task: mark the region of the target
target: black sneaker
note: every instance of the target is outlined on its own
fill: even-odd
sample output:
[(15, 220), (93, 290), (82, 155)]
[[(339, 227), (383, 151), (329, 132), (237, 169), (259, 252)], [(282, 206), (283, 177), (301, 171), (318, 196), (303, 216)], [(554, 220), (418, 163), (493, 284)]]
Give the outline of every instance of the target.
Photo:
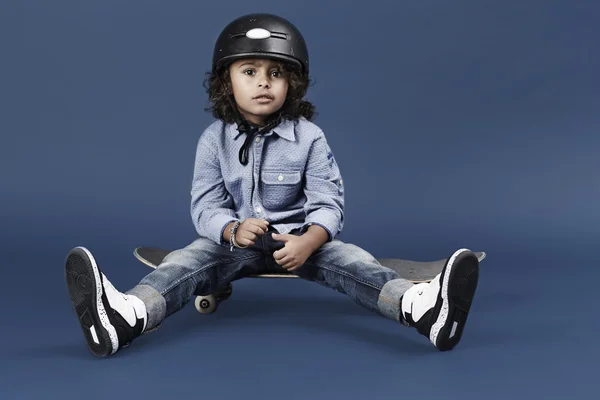
[(418, 332), (426, 336), (441, 351), (451, 350), (457, 345), (461, 338), (478, 282), (479, 262), (476, 255), (467, 249), (460, 249), (449, 257), (443, 270), (436, 278), (429, 283), (416, 284), (403, 295), (401, 307), (401, 317), (403, 323), (416, 328)]
[(69, 295), (90, 350), (95, 356), (104, 357), (113, 354), (119, 349), (127, 346), (144, 331), (147, 321), (145, 305), (139, 298), (121, 293), (115, 289), (98, 267), (93, 256), (85, 247), (75, 247), (67, 255), (65, 269), (65, 276)]

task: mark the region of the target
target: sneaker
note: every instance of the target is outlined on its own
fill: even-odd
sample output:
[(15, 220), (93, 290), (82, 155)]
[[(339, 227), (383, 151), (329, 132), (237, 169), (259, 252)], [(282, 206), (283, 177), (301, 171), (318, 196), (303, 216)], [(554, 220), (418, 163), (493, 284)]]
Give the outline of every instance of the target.
[(418, 332), (426, 336), (441, 351), (450, 350), (456, 346), (461, 338), (478, 282), (479, 262), (475, 254), (467, 249), (462, 249), (455, 252), (447, 261), (441, 273), (429, 283), (416, 284), (403, 295), (401, 307), (402, 322), (406, 325), (416, 328)]
[(70, 298), (90, 350), (95, 356), (104, 357), (113, 354), (119, 349), (127, 346), (144, 331), (147, 321), (145, 305), (140, 299), (134, 296), (124, 294), (116, 290), (99, 268), (93, 256), (85, 247), (75, 247), (67, 255), (65, 269), (65, 277)]

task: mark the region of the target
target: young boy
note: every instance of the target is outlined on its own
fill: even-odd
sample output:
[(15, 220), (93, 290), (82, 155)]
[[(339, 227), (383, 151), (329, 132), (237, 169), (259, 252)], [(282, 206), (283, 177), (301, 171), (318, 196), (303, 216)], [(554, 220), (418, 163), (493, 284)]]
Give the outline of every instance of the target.
[(370, 254), (359, 247), (336, 239), (344, 224), (344, 189), (339, 168), (323, 133), (311, 120), (315, 107), (303, 99), (308, 86), (308, 52), (301, 33), (287, 20), (271, 14), (254, 14), (241, 17), (228, 24), (218, 38), (214, 51), (212, 72), (207, 79), (209, 96), (216, 121), (207, 128), (198, 141), (191, 193), (191, 215), (199, 237), (186, 247), (170, 253), (161, 265), (127, 292), (117, 291), (101, 271), (91, 252), (82, 246), (72, 249), (66, 258), (65, 275), (69, 294), (89, 348), (95, 356), (109, 356), (144, 333), (159, 326), (166, 318), (184, 307), (194, 296), (215, 293), (228, 287), (231, 282), (251, 274), (290, 271), (305, 279), (344, 293), (361, 305), (423, 334), (440, 350), (451, 350), (460, 340), (478, 281), (478, 260), (470, 250), (460, 249), (450, 256), (442, 273), (429, 284), (413, 284), (382, 265)]

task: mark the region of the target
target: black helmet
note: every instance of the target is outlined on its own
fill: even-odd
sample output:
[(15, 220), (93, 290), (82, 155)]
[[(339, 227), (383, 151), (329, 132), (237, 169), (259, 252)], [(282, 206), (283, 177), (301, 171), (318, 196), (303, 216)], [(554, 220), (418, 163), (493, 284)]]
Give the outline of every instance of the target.
[(220, 34), (216, 42), (213, 55), (213, 72), (217, 71), (223, 66), (240, 58), (254, 57), (269, 58), (290, 62), (298, 66), (307, 75), (309, 68), (308, 51), (304, 38), (296, 27), (284, 18), (275, 15), (262, 13), (242, 16), (229, 23)]

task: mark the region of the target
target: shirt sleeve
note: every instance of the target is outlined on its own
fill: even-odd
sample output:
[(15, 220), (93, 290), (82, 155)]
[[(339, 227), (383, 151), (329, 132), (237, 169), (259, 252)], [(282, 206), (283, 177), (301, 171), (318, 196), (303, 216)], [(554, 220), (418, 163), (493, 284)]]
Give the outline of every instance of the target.
[(322, 131), (310, 148), (306, 170), (304, 192), (307, 198), (304, 208), (306, 214), (305, 223), (302, 227), (301, 232), (305, 232), (309, 226), (315, 224), (324, 228), (329, 235), (328, 242), (332, 240), (343, 229), (344, 219), (344, 189), (340, 170), (324, 135)]
[(210, 148), (201, 137), (198, 142), (191, 191), (191, 214), (194, 226), (199, 235), (210, 239), (219, 244), (224, 244), (223, 233), (226, 227), (230, 222), (239, 220), (234, 210), (233, 198), (225, 187), (217, 155)]

